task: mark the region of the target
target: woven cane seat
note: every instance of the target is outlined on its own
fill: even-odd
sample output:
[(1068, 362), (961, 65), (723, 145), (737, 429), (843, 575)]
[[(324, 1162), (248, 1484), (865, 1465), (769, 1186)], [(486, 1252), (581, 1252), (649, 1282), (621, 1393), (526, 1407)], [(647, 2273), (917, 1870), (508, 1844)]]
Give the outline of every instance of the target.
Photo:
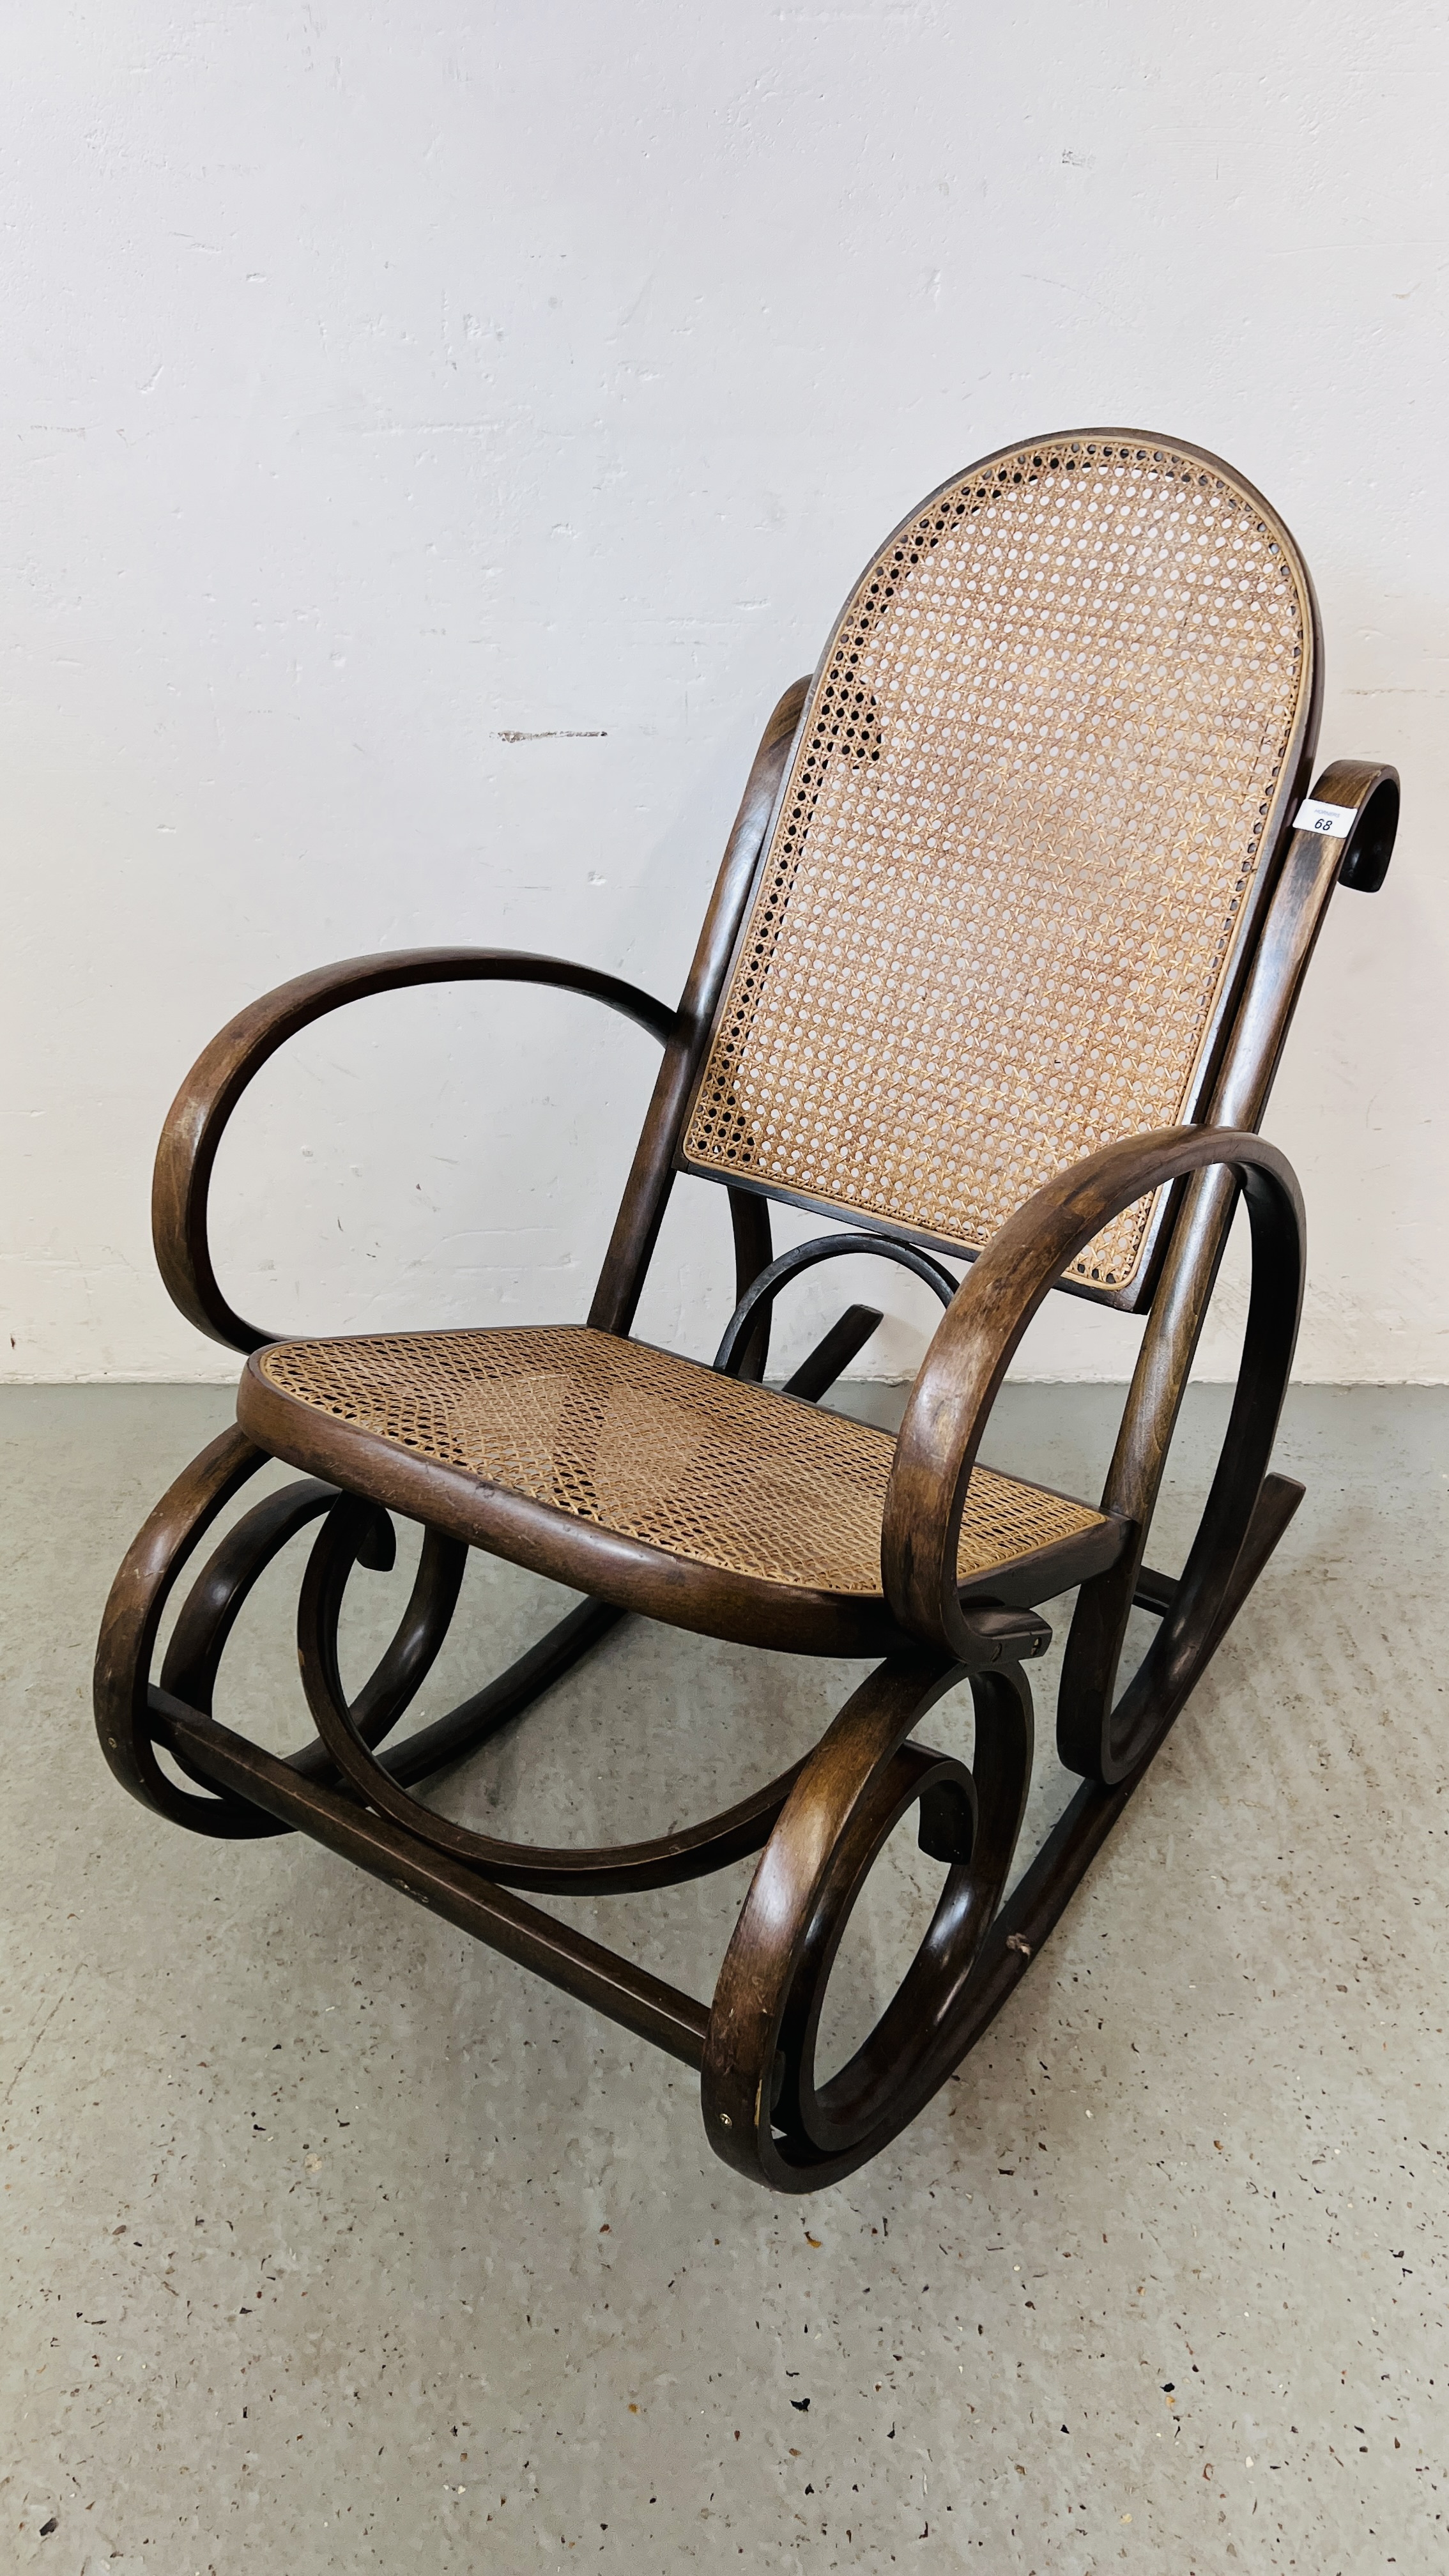
[[(1010, 451), (949, 481), (887, 540), (849, 597), (814, 678), (681, 1149), (684, 1167), (962, 1251), (978, 1250), (1037, 1187), (1103, 1144), (1202, 1116), (1218, 1022), (1255, 914), (1255, 882), (1290, 795), (1312, 682), (1312, 594), (1292, 540), (1257, 494), (1214, 460), (1156, 439), (1085, 433)], [(1136, 1303), (1154, 1202), (1118, 1217), (1073, 1265), (1070, 1284), (1116, 1303)]]
[[(269, 1389), (305, 1410), (433, 1462), (681, 1558), (773, 1582), (839, 1594), (880, 1596), (881, 1519), (895, 1443), (881, 1431), (644, 1345), (582, 1327), (442, 1332), (275, 1344), (251, 1362)], [(971, 1479), (957, 1560), (962, 1584), (1101, 1529), (1104, 1517), (1081, 1503), (980, 1466)], [(285, 1453), (305, 1464), (305, 1441), (294, 1434)]]

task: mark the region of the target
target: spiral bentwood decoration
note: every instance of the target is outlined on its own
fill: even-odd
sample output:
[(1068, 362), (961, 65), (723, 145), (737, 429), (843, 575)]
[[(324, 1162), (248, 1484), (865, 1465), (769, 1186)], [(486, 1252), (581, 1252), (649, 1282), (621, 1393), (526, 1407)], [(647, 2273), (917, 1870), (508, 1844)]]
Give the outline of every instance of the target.
[[(787, 691), (764, 735), (678, 1009), (600, 970), (493, 950), (426, 950), (323, 968), (245, 1010), (204, 1052), (167, 1119), (155, 1175), (157, 1257), (181, 1311), (247, 1357), (237, 1415), (156, 1505), (116, 1577), (97, 1650), (96, 1718), (106, 1759), (131, 1794), (179, 1826), (223, 1840), (300, 1830), (698, 2070), (709, 2143), (741, 2175), (791, 2193), (840, 2181), (913, 2121), (1000, 2011), (1120, 1815), (1285, 1530), (1302, 1490), (1269, 1468), (1303, 1292), (1303, 1213), (1292, 1171), (1256, 1129), (1333, 886), (1382, 884), (1398, 814), (1392, 770), (1340, 761), (1310, 784), (1321, 662), (1313, 590), (1288, 532), (1241, 477), (1184, 443), (1104, 430), (1013, 448), (943, 486), (887, 540), (848, 599), (813, 680)], [(269, 1342), (227, 1302), (210, 1259), (206, 1204), (220, 1136), (256, 1070), (293, 1033), (342, 1004), (444, 978), (552, 985), (622, 1012), (661, 1046), (659, 1074), (587, 1325)], [(868, 1658), (873, 1667), (810, 1754), (715, 1815), (654, 1840), (590, 1850), (512, 1843), (451, 1822), (417, 1794), (524, 1713), (630, 1614), (787, 1651)], [(978, 1453), (1002, 1379), (1044, 1297), (1059, 1286), (1147, 1317), (1106, 1488), (1095, 1506), (983, 1466)], [(817, 1405), (881, 1318), (852, 1306), (777, 1391), (763, 1384), (775, 1300), (803, 1274), (844, 1255), (878, 1255), (917, 1275), (944, 1306), (896, 1438)], [(1229, 1226), (1244, 1206), (1253, 1281), (1237, 1385), (1219, 1464), (1180, 1577), (1144, 1562), (1156, 1500)], [(756, 1857), (709, 2006), (569, 1928), (520, 1894), (659, 1888)], [(864, 2041), (828, 2079), (815, 2065), (823, 2004), (844, 1931), (892, 1834), (911, 1816), (942, 1883), (917, 1954)], [(711, 1370), (633, 1340), (630, 1329), (678, 1171), (727, 1186), (738, 1299)], [(584, 1596), (536, 1646), (449, 1713), (398, 1737), (450, 1632), (471, 1546), (528, 1566)], [(282, 1760), (217, 1719), (217, 1678), (258, 1579), (310, 1532), (296, 1615), (301, 1692), (315, 1732)], [(1076, 1592), (1057, 1707), (1057, 1749), (1082, 1786), (1007, 1895), (1034, 1760), (1029, 1666), (1051, 1638), (1036, 1604)], [(349, 1700), (337, 1644), (348, 1585), (395, 1564), (397, 1514), (424, 1531), (410, 1595), (376, 1669)], [(301, 1475), (233, 1516), (187, 1590), (153, 1681), (164, 1615), (201, 1542), (270, 1460)], [(975, 1730), (970, 1763), (916, 1735), (950, 1691), (970, 1693)], [(774, 1256), (770, 1199), (849, 1226)], [(1117, 1678), (1134, 1605), (1160, 1624), (1126, 1688)]]

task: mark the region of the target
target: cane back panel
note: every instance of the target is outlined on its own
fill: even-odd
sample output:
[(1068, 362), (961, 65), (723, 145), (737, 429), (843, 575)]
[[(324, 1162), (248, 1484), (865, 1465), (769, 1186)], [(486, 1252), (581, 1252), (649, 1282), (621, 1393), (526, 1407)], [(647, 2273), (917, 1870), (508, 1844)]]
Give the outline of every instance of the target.
[[(1302, 747), (1312, 683), (1312, 597), (1296, 547), (1260, 498), (1214, 458), (1137, 434), (1081, 433), (1005, 453), (943, 485), (882, 547), (848, 600), (816, 672), (685, 1132), (682, 1165), (964, 1252), (976, 1251), (1037, 1186), (1106, 1142), (1201, 1115), (1222, 1008), (1250, 933), (1259, 864), (1272, 852)], [(1103, 1230), (1068, 1277), (1086, 1292), (1131, 1305), (1147, 1260), (1154, 1209), (1149, 1199)]]

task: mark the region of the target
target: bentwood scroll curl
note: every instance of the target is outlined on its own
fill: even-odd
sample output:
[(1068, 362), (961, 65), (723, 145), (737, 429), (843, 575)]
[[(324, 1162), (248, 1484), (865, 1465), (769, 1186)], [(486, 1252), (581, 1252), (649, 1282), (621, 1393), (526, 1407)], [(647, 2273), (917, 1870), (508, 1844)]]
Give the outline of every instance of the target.
[(408, 1794), (375, 1757), (370, 1747), (362, 1702), (348, 1706), (337, 1664), (337, 1630), (346, 1584), (366, 1527), (367, 1506), (350, 1496), (336, 1502), (314, 1545), (298, 1609), (298, 1647), (303, 1683), (318, 1732), (341, 1773), (369, 1804), (436, 1851), (467, 1862), (501, 1885), (587, 1894), (661, 1887), (701, 1876), (760, 1850), (799, 1773), (798, 1763), (722, 1813), (678, 1833), (637, 1844), (576, 1849), (511, 1843), (478, 1833), (434, 1813)]
[[(914, 2117), (959, 2062), (972, 2012), (971, 1969), (997, 1910), (1020, 1829), (1031, 1775), (1033, 1731), (1030, 1689), (1019, 1666), (966, 1676), (959, 1667), (893, 1658), (862, 1684), (806, 1764), (759, 1863), (717, 1984), (703, 2068), (702, 2109), (715, 2152), (751, 2178), (791, 2192), (812, 2190), (842, 2178), (874, 2154)], [(898, 1991), (865, 2041), (827, 2083), (817, 2084), (814, 2068), (818, 2024), (830, 1971), (849, 1916), (892, 1829), (916, 1802), (922, 1809), (921, 1846), (950, 1864), (931, 1923)], [(973, 1767), (904, 1740), (933, 1702), (968, 1678), (977, 1712)]]

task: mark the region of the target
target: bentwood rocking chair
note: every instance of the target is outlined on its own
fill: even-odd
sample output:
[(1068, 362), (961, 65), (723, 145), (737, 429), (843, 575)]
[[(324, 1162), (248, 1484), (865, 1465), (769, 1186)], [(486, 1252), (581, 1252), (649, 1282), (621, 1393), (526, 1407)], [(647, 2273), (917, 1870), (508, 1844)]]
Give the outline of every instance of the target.
[[(678, 1008), (595, 969), (502, 950), (432, 949), (346, 961), (294, 980), (242, 1013), (203, 1053), (167, 1118), (154, 1183), (156, 1253), (173, 1300), (199, 1328), (245, 1354), (235, 1427), (210, 1445), (157, 1505), (117, 1576), (100, 1639), (95, 1705), (106, 1758), (133, 1795), (192, 1831), (236, 1839), (298, 1828), (700, 2070), (708, 2140), (739, 2172), (791, 2192), (831, 2183), (871, 2157), (920, 2110), (998, 2013), (1131, 1795), (1275, 1546), (1302, 1492), (1268, 1467), (1298, 1324), (1304, 1257), (1301, 1199), (1287, 1162), (1256, 1130), (1332, 887), (1381, 884), (1398, 822), (1392, 769), (1337, 762), (1309, 789), (1322, 686), (1314, 592), (1292, 537), (1255, 491), (1208, 453), (1138, 432), (1092, 430), (1021, 445), (951, 478), (887, 539), (850, 593), (812, 679), (787, 690), (764, 733)], [(654, 1033), (663, 1061), (587, 1324), (275, 1341), (231, 1310), (207, 1249), (207, 1192), (221, 1133), (252, 1075), (292, 1033), (359, 996), (452, 978), (525, 980), (588, 994)], [(627, 1612), (776, 1650), (880, 1659), (805, 1760), (692, 1828), (628, 1847), (554, 1850), (499, 1841), (439, 1817), (412, 1792), (529, 1707)], [(1148, 1319), (1104, 1493), (1093, 1506), (976, 1463), (994, 1397), (1031, 1316), (1053, 1286)], [(779, 1392), (763, 1383), (771, 1302), (808, 1265), (866, 1249), (928, 1280), (945, 1308), (895, 1437), (818, 1407), (880, 1318), (851, 1307)], [(828, 2082), (813, 2066), (822, 1995), (847, 1917), (889, 1833), (912, 1809), (945, 1881), (919, 1953), (869, 2038)], [(1251, 1216), (1252, 1284), (1239, 1382), (1216, 1476), (1181, 1578), (1152, 1571), (1144, 1551), (1179, 1406), (1239, 1192)], [(760, 1855), (708, 2006), (580, 1935), (516, 1892), (647, 1890)], [(382, 1751), (441, 1647), (472, 1546), (532, 1568), (587, 1596), (539, 1645), (450, 1715)], [(297, 1637), (315, 1739), (282, 1761), (215, 1720), (212, 1689), (237, 1611), (264, 1568), (313, 1520)], [(737, 1299), (712, 1370), (629, 1338), (675, 1173), (723, 1182), (733, 1211)], [(1057, 1711), (1060, 1755), (1084, 1785), (1003, 1904), (1033, 1761), (1027, 1665), (1051, 1639), (1033, 1605), (1077, 1589)], [(391, 1646), (350, 1705), (338, 1677), (337, 1622), (351, 1568), (392, 1562), (394, 1512), (426, 1531), (413, 1592)], [(192, 1585), (153, 1684), (150, 1671), (167, 1594), (206, 1528), (268, 1457), (304, 1471), (233, 1524)], [(971, 1768), (916, 1738), (931, 1704), (964, 1679), (975, 1703)], [(771, 1199), (835, 1220), (837, 1231), (772, 1258)], [(1115, 1679), (1134, 1603), (1160, 1621), (1146, 1658), (1120, 1694)]]

